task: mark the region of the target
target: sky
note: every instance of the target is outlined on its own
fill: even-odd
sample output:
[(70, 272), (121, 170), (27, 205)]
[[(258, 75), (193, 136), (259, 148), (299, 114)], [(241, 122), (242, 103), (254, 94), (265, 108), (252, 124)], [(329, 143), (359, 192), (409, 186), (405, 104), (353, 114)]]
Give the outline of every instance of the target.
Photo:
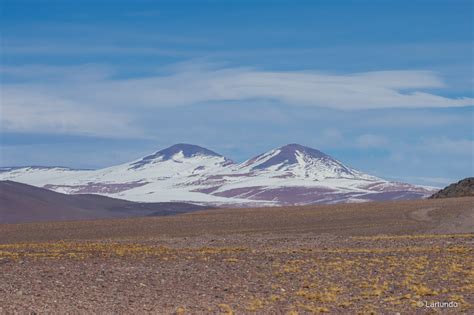
[(42, 165), (81, 168), (100, 168), (130, 161), (177, 143), (191, 143), (206, 147), (238, 162), (288, 143), (297, 143), (318, 149), (357, 169), (383, 178), (438, 187), (474, 174), (474, 118), (473, 1), (415, 1), (130, 1), (46, 1), (2, 0), (0, 6), (0, 103), (0, 166)]

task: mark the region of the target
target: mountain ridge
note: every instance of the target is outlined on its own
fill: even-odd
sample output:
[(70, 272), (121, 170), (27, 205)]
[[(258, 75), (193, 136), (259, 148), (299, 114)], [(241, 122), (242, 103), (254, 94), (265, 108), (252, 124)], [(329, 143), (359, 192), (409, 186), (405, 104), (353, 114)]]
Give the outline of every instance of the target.
[(135, 201), (154, 202), (177, 201), (222, 206), (294, 205), (320, 203), (361, 202), (375, 200), (415, 199), (429, 197), (435, 190), (408, 184), (392, 182), (361, 172), (346, 165), (321, 151), (294, 143), (285, 145), (265, 152), (238, 164), (224, 156), (203, 147), (191, 144), (179, 143), (131, 162), (96, 170), (44, 169), (23, 168), (0, 173), (0, 179), (18, 181), (64, 193), (91, 193)]
[(209, 208), (196, 205), (183, 203), (139, 203), (103, 196), (86, 194), (66, 195), (46, 189), (11, 181), (0, 181), (0, 223), (19, 223), (28, 222), (78, 220), (113, 218), (124, 218), (146, 216), (157, 216), (170, 215), (207, 209)]

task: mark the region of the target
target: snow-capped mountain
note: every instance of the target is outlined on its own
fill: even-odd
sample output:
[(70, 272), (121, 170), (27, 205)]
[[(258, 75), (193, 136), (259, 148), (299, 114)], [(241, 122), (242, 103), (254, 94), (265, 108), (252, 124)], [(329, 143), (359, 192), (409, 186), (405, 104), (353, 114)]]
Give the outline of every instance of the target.
[(317, 150), (296, 144), (289, 144), (265, 153), (246, 161), (239, 166), (239, 170), (243, 171), (259, 173), (263, 172), (272, 173), (274, 178), (276, 176), (282, 177), (304, 178), (316, 181), (322, 180), (327, 178), (370, 179), (374, 179), (374, 177), (366, 175), (348, 167), (331, 157)]
[(0, 179), (17, 181), (65, 193), (95, 193), (129, 200), (154, 202), (163, 201), (181, 201), (205, 204), (234, 206), (247, 205), (284, 205), (322, 203), (359, 202), (374, 200), (416, 199), (428, 196), (437, 190), (406, 184), (391, 182), (365, 174), (349, 167), (320, 151), (296, 144), (290, 144), (259, 155), (240, 164), (203, 147), (187, 144), (178, 144), (128, 163), (97, 170), (76, 170), (64, 168), (25, 167), (21, 168), (4, 168), (0, 170)]
[(151, 166), (161, 162), (170, 161), (181, 163), (186, 162), (197, 163), (199, 170), (203, 170), (209, 163), (205, 163), (213, 160), (213, 164), (223, 166), (232, 164), (234, 162), (210, 150), (196, 145), (186, 144), (177, 144), (140, 159), (130, 164), (133, 169), (138, 169)]

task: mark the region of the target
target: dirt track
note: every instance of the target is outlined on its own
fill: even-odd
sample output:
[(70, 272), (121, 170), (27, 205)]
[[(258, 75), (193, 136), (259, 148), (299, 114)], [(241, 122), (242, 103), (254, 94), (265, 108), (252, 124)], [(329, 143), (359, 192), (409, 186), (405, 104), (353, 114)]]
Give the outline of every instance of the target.
[(445, 302), (458, 303), (456, 308), (439, 308), (434, 311), (456, 314), (473, 312), (474, 272), (474, 197), (423, 201), (284, 208), (215, 210), (172, 217), (11, 225), (0, 225), (0, 312), (74, 312), (203, 313), (312, 313), (324, 312), (345, 314), (354, 312), (394, 314), (428, 313), (431, 309), (420, 305), (424, 303)]

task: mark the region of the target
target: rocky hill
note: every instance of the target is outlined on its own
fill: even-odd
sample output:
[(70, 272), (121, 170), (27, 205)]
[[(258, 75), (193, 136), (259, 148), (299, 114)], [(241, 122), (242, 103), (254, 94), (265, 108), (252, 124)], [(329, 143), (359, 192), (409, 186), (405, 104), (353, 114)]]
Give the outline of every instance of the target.
[(434, 199), (439, 198), (464, 197), (469, 196), (474, 196), (474, 177), (468, 177), (456, 183), (450, 185), (439, 191), (431, 196), (430, 198)]

